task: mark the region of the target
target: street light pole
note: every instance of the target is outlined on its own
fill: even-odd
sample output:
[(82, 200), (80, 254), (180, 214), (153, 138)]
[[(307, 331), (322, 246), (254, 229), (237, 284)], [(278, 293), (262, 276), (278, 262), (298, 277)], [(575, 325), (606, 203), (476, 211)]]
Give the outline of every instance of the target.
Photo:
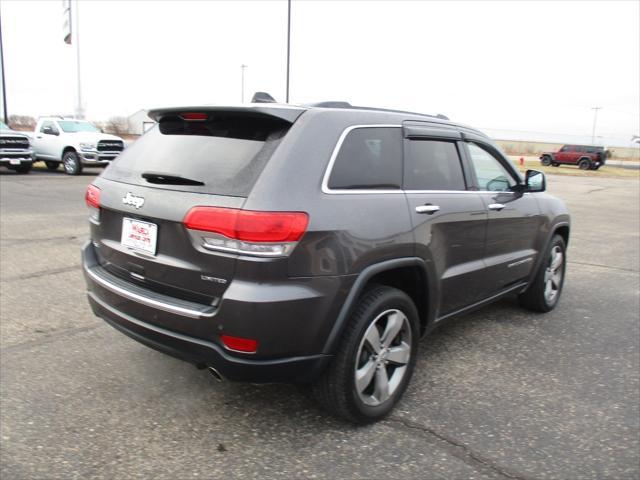
[(8, 118), (6, 96), (5, 69), (4, 59), (3, 52), (2, 30), (1, 23), (1, 15), (0, 17), (0, 67), (2, 71), (1, 74), (2, 91), (3, 113), (4, 121), (8, 126)]
[(244, 103), (244, 99), (245, 81), (245, 70), (247, 67), (247, 65), (243, 64), (241, 66), (241, 103)]
[(82, 105), (81, 84), (81, 70), (79, 36), (79, 0), (75, 0), (75, 36), (76, 58), (77, 82), (77, 98), (76, 117), (80, 119), (84, 119), (84, 110)]
[(592, 145), (595, 145), (596, 124), (597, 120), (598, 110), (602, 109), (602, 107), (593, 107), (592, 110), (594, 110), (594, 117), (592, 133)]
[(289, 80), (290, 76), (290, 42), (291, 20), (291, 0), (288, 0), (288, 6), (287, 29), (287, 53), (286, 76), (286, 103), (289, 103), (289, 96), (290, 84)]

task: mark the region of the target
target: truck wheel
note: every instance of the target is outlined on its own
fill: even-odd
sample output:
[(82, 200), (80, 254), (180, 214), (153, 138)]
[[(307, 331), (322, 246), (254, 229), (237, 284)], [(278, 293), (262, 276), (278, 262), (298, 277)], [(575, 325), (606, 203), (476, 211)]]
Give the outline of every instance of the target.
[(27, 174), (31, 171), (32, 167), (32, 163), (30, 162), (28, 163), (23, 163), (18, 166), (14, 168), (17, 173), (22, 174)]
[(582, 170), (587, 170), (591, 167), (591, 163), (588, 159), (584, 158), (586, 159), (581, 159), (578, 163), (578, 167)]
[(546, 155), (541, 158), (541, 164), (544, 166), (548, 166), (552, 164), (552, 162), (551, 158), (547, 155)]
[(69, 151), (64, 154), (62, 161), (64, 168), (66, 173), (70, 175), (79, 175), (82, 171), (82, 165), (78, 156), (75, 151)]
[(45, 161), (45, 162), (47, 169), (53, 171), (57, 170), (60, 164), (60, 162), (54, 161)]
[(415, 366), (419, 337), (418, 312), (413, 302), (403, 291), (385, 286), (376, 286), (367, 291), (361, 298), (345, 329), (335, 357), (322, 375), (313, 385), (314, 395), (321, 405), (331, 413), (348, 421), (361, 424), (377, 421), (389, 413), (405, 391)]
[(519, 301), (522, 306), (530, 310), (543, 313), (551, 311), (557, 305), (562, 289), (564, 281), (566, 265), (566, 246), (563, 238), (559, 235), (555, 235), (552, 239), (545, 253), (542, 262), (534, 279), (525, 292), (519, 296)]

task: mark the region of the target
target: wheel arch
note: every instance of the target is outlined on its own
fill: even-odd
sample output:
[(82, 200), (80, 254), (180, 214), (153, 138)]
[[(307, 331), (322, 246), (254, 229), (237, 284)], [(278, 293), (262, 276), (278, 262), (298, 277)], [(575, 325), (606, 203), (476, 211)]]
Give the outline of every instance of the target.
[(77, 154), (77, 150), (75, 147), (68, 145), (63, 148), (62, 153), (60, 157), (61, 160), (67, 152), (76, 152)]
[(359, 299), (370, 285), (377, 284), (393, 287), (403, 291), (414, 301), (420, 317), (421, 333), (424, 333), (435, 316), (436, 302), (429, 300), (437, 298), (435, 289), (436, 283), (423, 259), (416, 257), (408, 257), (384, 261), (365, 268), (358, 276), (350, 290), (324, 346), (323, 353), (333, 353), (337, 347), (342, 332)]

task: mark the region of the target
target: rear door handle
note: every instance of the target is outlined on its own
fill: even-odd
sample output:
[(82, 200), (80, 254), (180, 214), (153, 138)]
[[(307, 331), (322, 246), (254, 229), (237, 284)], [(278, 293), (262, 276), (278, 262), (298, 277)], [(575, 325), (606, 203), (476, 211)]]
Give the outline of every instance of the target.
[(432, 214), (440, 210), (440, 207), (436, 205), (422, 205), (415, 208), (416, 212), (422, 214)]
[(490, 210), (494, 210), (499, 211), (505, 208), (505, 206), (504, 204), (496, 203), (492, 203), (494, 204), (489, 204), (488, 207)]

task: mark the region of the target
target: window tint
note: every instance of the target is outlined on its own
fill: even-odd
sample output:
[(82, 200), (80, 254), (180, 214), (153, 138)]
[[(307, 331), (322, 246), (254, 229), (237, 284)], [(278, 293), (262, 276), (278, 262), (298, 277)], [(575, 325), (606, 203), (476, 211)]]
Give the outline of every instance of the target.
[(162, 184), (161, 188), (245, 197), (249, 193), (289, 126), (281, 121), (268, 118), (256, 118), (249, 114), (223, 114), (211, 115), (207, 121), (189, 122), (177, 117), (164, 119), (125, 150), (103, 174), (105, 178), (123, 182), (151, 186), (155, 183), (148, 180), (148, 174), (160, 173), (169, 176), (181, 177), (198, 182), (203, 185), (170, 183)]
[(401, 185), (402, 167), (402, 136), (400, 128), (391, 128), (378, 127), (374, 128), (357, 128), (351, 131), (344, 140), (335, 161), (328, 184), (329, 188), (336, 189), (399, 189)]
[(407, 140), (407, 154), (405, 159), (404, 182), (404, 188), (408, 190), (465, 190), (465, 183), (459, 156), (455, 142), (429, 140)]
[(506, 191), (517, 184), (511, 175), (496, 157), (483, 148), (473, 143), (467, 143), (472, 163), (477, 177), (478, 185), (480, 190), (495, 191)]

